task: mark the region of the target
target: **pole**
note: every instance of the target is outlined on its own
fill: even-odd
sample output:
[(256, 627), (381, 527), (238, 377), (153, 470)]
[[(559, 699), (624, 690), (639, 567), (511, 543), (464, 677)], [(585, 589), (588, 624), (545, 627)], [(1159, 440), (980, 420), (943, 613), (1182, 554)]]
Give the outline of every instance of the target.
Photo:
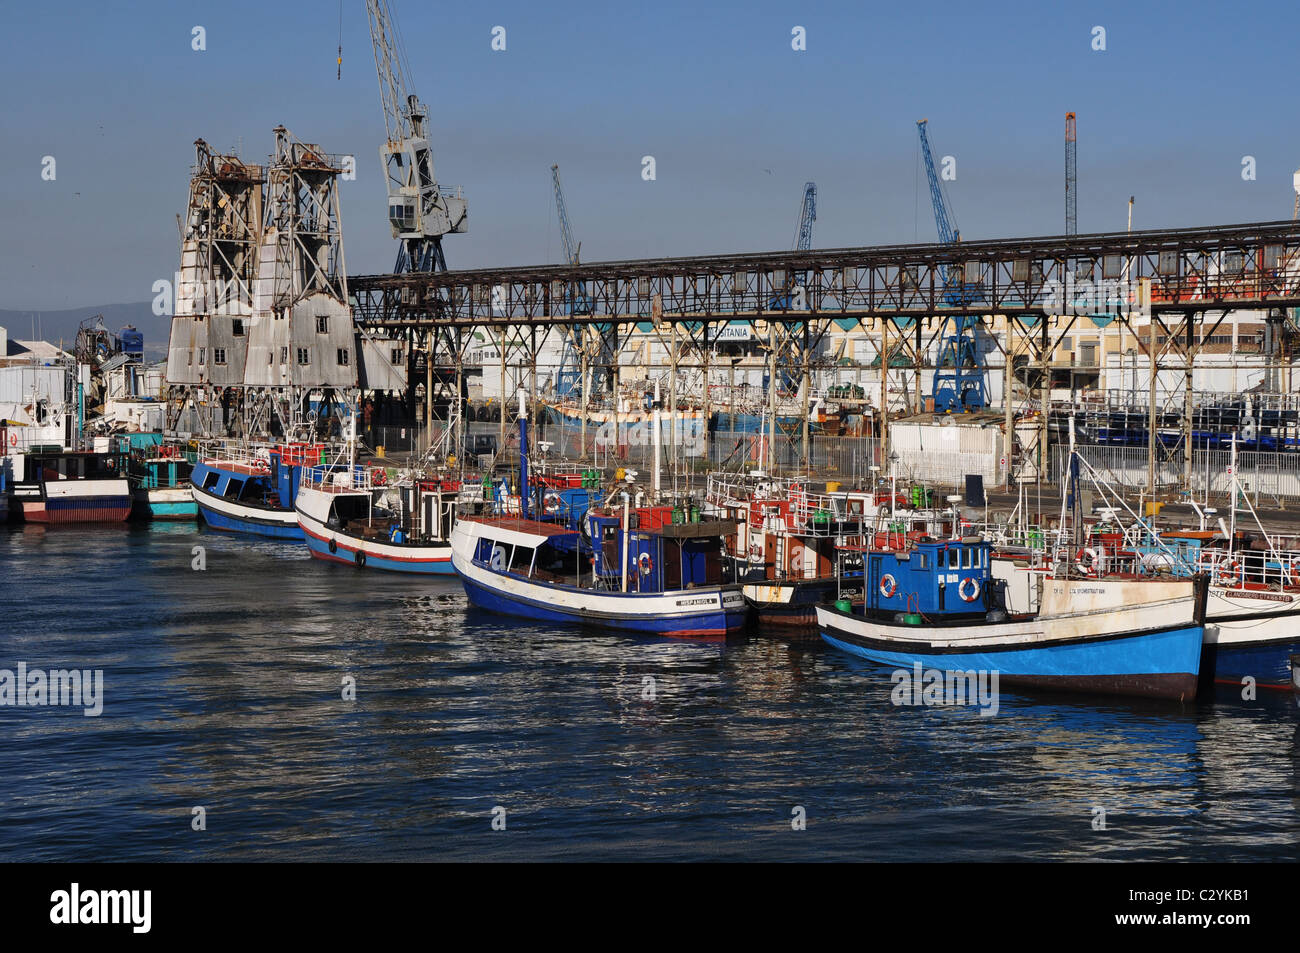
[(775, 321), (769, 321), (769, 343), (770, 347), (769, 360), (769, 416), (768, 425), (769, 431), (767, 445), (767, 460), (766, 469), (769, 476), (774, 475), (776, 462), (775, 451), (776, 420), (777, 404), (777, 381), (776, 377), (777, 331)]

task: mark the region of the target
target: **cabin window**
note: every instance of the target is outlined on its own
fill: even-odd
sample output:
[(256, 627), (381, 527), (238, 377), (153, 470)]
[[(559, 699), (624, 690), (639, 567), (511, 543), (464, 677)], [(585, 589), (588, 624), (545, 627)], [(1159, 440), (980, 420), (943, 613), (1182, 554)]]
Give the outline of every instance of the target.
[(959, 558), (957, 549), (950, 549), (948, 552), (948, 568), (954, 569), (959, 568)]
[(919, 559), (918, 568), (923, 571), (928, 569), (928, 554), (924, 553), (919, 553)]
[(337, 350), (337, 361), (339, 366), (348, 366), (350, 362), (350, 356), (349, 349), (345, 348), (341, 348)]
[(328, 333), (328, 315), (316, 315), (316, 326), (317, 332), (323, 334)]
[(213, 356), (215, 365), (226, 365), (226, 348), (214, 348)]
[(244, 325), (242, 319), (232, 319), (232, 336), (244, 336)]
[(202, 485), (204, 489), (214, 489), (219, 480), (220, 474), (216, 471), (209, 471), (205, 477)]
[(961, 567), (968, 569), (972, 567), (971, 549), (967, 548), (963, 548), (961, 551)]
[(310, 353), (308, 348), (300, 347), (297, 350), (297, 364), (302, 366), (309, 365), (310, 361)]

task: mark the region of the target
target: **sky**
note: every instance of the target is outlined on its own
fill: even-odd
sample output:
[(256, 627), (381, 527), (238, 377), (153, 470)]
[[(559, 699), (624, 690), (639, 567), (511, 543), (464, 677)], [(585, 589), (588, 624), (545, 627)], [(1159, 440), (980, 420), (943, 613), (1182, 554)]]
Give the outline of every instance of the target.
[[(1135, 228), (1198, 226), (1291, 218), (1300, 129), (1294, 120), (1300, 4), (1106, 2), (736, 3), (442, 3), (390, 0), (410, 66), (412, 88), (429, 107), (437, 177), (468, 197), (470, 231), (443, 240), (450, 268), (539, 264), (562, 259), (549, 166), (559, 163), (570, 218), (585, 261), (775, 250), (793, 246), (804, 181), (819, 186), (814, 248), (936, 240), (914, 124), (927, 117), (934, 156), (955, 158), (956, 179), (946, 184), (957, 224), (966, 239), (1050, 235), (1064, 232), (1064, 114), (1078, 113), (1079, 231), (1123, 230), (1132, 194)], [(278, 124), (334, 153), (356, 155), (358, 178), (341, 184), (344, 244), (350, 274), (389, 272), (395, 260), (378, 149), (384, 130), (364, 0), (177, 0), (116, 3), (0, 0), (0, 309), (50, 310), (152, 299), (153, 282), (171, 276), (179, 263), (177, 215), (185, 205), (195, 138), (264, 162)], [(655, 157), (655, 180), (642, 179), (642, 157)], [(505, 51), (490, 48), (496, 26), (505, 27)], [(805, 28), (806, 50), (791, 48), (796, 26)], [(195, 26), (204, 27), (206, 50), (192, 49)], [(55, 157), (55, 180), (41, 178), (46, 156)], [(1255, 179), (1242, 178), (1246, 156), (1254, 158)], [(335, 78), (342, 14), (342, 79)]]

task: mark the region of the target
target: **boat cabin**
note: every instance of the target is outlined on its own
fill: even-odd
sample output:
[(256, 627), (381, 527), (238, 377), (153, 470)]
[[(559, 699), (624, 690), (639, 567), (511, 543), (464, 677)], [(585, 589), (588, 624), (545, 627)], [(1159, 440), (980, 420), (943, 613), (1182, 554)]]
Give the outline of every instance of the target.
[[(980, 538), (917, 541), (906, 551), (886, 551), (871, 549), (861, 550), (863, 591), (859, 596), (867, 614), (919, 614), (926, 617), (972, 615), (984, 615), (989, 605), (989, 592), (991, 580), (991, 544)], [(841, 597), (848, 595), (842, 587)]]
[(592, 513), (585, 520), (590, 547), (577, 545), (581, 534), (556, 523), (506, 518), (480, 521), (473, 559), (482, 566), (537, 581), (590, 589), (636, 593), (661, 593), (723, 584), (721, 536), (736, 529), (733, 524), (706, 522), (661, 525), (653, 529), (622, 530), (622, 514)]

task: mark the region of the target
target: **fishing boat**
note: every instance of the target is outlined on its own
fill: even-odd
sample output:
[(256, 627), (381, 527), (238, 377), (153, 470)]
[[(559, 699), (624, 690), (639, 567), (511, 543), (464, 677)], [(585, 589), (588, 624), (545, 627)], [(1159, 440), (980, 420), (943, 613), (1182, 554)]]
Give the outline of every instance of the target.
[(722, 638), (740, 631), (746, 623), (747, 607), (739, 585), (721, 583), (720, 538), (735, 527), (715, 522), (672, 524), (652, 530), (630, 527), (623, 516), (591, 512), (586, 517), (596, 543), (584, 560), (579, 532), (559, 524), (518, 517), (461, 517), (452, 532), (452, 561), (471, 603), (480, 608), (534, 620), (609, 628), (640, 634), (697, 638)]
[(294, 506), (303, 467), (321, 465), (325, 451), (322, 445), (300, 443), (285, 445), (223, 447), (201, 454), (191, 474), (192, 493), (203, 521), (212, 529), (279, 539), (301, 541), (305, 538)]
[(739, 531), (725, 542), (724, 565), (743, 589), (761, 627), (780, 631), (790, 637), (817, 637), (816, 606), (834, 602), (841, 583), (834, 570), (835, 547), (847, 541), (869, 539), (877, 547), (899, 550), (915, 539), (949, 537), (960, 529), (960, 514), (953, 508), (941, 511), (932, 508), (932, 494), (921, 486), (872, 492), (842, 490), (837, 482), (814, 484), (804, 479), (780, 480), (753, 473), (750, 477), (710, 476), (706, 489), (705, 511), (737, 522)]
[(707, 521), (663, 524), (658, 512), (644, 526), (633, 516), (631, 495), (624, 494), (621, 512), (588, 507), (582, 518), (582, 529), (574, 529), (563, 520), (532, 519), (532, 493), (529, 487), (527, 414), (521, 397), (518, 515), (461, 516), (451, 534), (452, 563), (473, 606), (530, 620), (607, 628), (646, 635), (719, 639), (740, 631), (747, 621), (747, 607), (739, 585), (722, 582), (721, 539), (736, 529), (734, 523)]
[(1204, 623), (1206, 584), (1204, 577), (1166, 581), (1150, 579), (1115, 580), (1102, 587), (1092, 580), (1050, 579), (1040, 575), (1036, 612), (1012, 615), (1006, 611), (1003, 588), (991, 572), (991, 545), (980, 537), (917, 543), (903, 552), (848, 548), (847, 556), (864, 594), (860, 603), (840, 599), (835, 606), (816, 608), (823, 640), (836, 648), (884, 664), (910, 668), (917, 664), (940, 671), (996, 671), (1002, 682), (1040, 689), (1128, 695), (1185, 701), (1196, 696)]
[(133, 503), (132, 518), (187, 521), (198, 519), (198, 509), (190, 484), (190, 476), (193, 466), (184, 447), (176, 442), (166, 440), (161, 433), (147, 433), (116, 434), (112, 439), (114, 451), (120, 456), (131, 487)]
[(131, 491), (116, 454), (48, 448), (10, 456), (14, 470), (12, 497), (15, 508), (25, 521), (35, 523), (123, 523), (131, 512)]
[(452, 575), (450, 536), (462, 490), (459, 481), (414, 479), (390, 484), (384, 469), (354, 465), (346, 468), (312, 467), (304, 469), (295, 504), (298, 521), (312, 556), (326, 561), (395, 572)]

